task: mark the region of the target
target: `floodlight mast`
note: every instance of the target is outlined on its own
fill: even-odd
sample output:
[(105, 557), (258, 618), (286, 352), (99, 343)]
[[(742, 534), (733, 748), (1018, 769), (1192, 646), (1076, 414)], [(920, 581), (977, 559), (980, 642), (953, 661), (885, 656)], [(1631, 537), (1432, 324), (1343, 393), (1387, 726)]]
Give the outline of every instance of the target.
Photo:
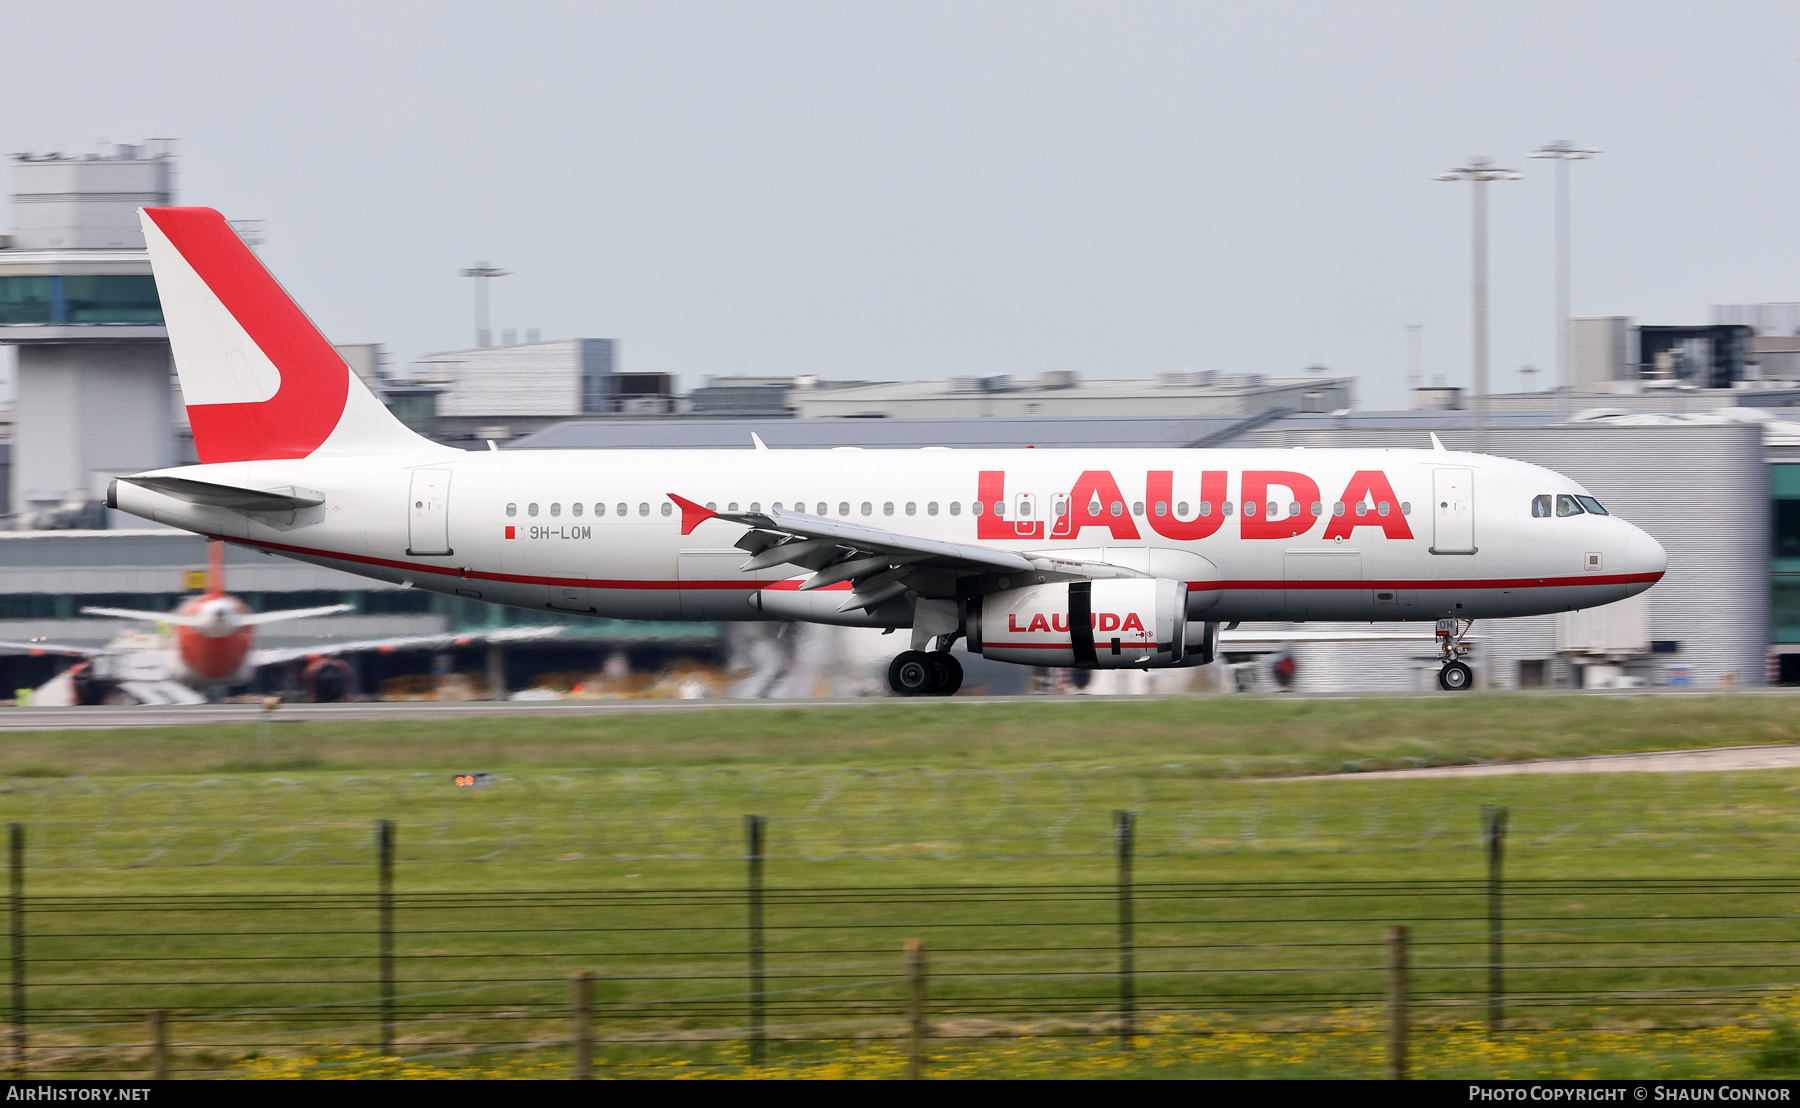
[(1602, 150), (1576, 147), (1571, 140), (1563, 139), (1546, 144), (1528, 156), (1537, 159), (1553, 159), (1556, 163), (1556, 241), (1557, 352), (1556, 375), (1553, 386), (1563, 394), (1572, 390), (1572, 339), (1569, 323), (1571, 312), (1571, 263), (1568, 164), (1572, 161), (1589, 159)]
[(490, 266), (487, 261), (478, 261), (474, 267), (461, 270), (459, 275), (475, 279), (476, 347), (485, 348), (491, 346), (491, 332), (489, 326), (488, 297), (487, 281), (491, 278), (510, 275), (511, 271)]
[(1473, 232), (1473, 329), (1474, 391), (1473, 416), (1476, 452), (1484, 452), (1489, 348), (1488, 331), (1487, 246), (1486, 184), (1491, 181), (1519, 180), (1523, 174), (1494, 166), (1491, 156), (1478, 155), (1471, 157), (1469, 164), (1434, 176), (1436, 181), (1469, 181), (1474, 185), (1472, 218)]

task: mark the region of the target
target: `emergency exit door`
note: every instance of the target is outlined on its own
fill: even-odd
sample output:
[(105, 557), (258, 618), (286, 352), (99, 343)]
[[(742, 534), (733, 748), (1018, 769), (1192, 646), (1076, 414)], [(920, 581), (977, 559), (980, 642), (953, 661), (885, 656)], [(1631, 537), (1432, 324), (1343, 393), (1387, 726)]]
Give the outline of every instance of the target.
[(1440, 468), (1433, 471), (1433, 539), (1431, 554), (1474, 554), (1473, 507), (1473, 470), (1465, 468)]
[(446, 469), (415, 469), (412, 474), (409, 508), (409, 555), (448, 555), (454, 553), (448, 542), (447, 514), (448, 510), (448, 495), (452, 473)]

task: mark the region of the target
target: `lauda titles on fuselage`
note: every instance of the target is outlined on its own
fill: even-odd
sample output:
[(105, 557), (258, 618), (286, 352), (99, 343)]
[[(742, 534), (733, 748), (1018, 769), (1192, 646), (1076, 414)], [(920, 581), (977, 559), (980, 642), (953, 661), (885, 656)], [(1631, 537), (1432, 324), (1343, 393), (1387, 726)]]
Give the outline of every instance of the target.
[[(206, 209), (151, 209), (142, 218), (202, 464), (120, 478), (108, 495), (115, 508), (207, 535), (389, 581), (495, 603), (616, 618), (718, 620), (774, 619), (911, 629), (911, 648), (896, 658), (889, 677), (899, 693), (955, 691), (961, 672), (948, 648), (959, 638), (982, 655), (1026, 664), (1124, 668), (1210, 662), (1217, 624), (1245, 620), (1467, 620), (1560, 611), (1612, 602), (1651, 587), (1667, 567), (1662, 547), (1566, 477), (1523, 462), (1444, 450), (779, 450), (756, 441), (741, 450), (457, 451), (413, 435), (375, 400), (216, 213)], [(1459, 626), (1443, 643), (1447, 667), (1462, 666)]]

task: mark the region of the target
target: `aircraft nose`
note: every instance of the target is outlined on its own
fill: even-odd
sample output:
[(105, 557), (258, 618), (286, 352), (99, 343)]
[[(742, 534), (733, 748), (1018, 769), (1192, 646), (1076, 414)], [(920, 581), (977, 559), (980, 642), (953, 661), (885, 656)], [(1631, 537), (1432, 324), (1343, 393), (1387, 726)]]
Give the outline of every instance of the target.
[(1640, 529), (1635, 528), (1627, 543), (1627, 560), (1628, 572), (1632, 574), (1653, 574), (1659, 577), (1667, 571), (1668, 559), (1666, 551), (1658, 541)]

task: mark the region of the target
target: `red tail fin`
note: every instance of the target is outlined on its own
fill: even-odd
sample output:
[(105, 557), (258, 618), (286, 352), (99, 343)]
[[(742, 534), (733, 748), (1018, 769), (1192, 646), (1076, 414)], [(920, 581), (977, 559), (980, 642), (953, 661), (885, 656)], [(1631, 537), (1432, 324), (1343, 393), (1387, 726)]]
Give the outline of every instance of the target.
[(216, 540), (209, 540), (207, 545), (208, 551), (208, 581), (205, 595), (209, 598), (219, 597), (225, 595), (224, 542)]
[(335, 449), (353, 452), (415, 449), (423, 443), (384, 409), (217, 210), (206, 208), (143, 208), (141, 219), (199, 460), (204, 463), (307, 457), (334, 439)]

